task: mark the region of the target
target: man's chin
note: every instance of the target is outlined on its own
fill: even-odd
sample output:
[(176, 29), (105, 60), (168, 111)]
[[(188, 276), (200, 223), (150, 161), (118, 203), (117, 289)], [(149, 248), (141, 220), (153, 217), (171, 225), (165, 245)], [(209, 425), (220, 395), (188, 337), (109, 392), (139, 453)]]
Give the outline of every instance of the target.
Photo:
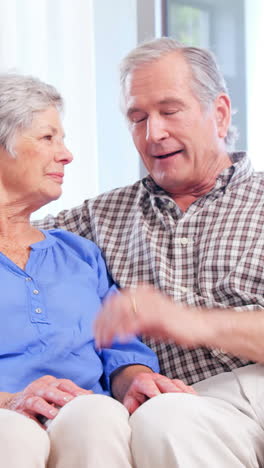
[(186, 179), (177, 177), (172, 178), (166, 176), (164, 177), (159, 174), (159, 176), (152, 175), (153, 178), (156, 184), (164, 190), (170, 194), (177, 193), (184, 193), (184, 190), (186, 186)]

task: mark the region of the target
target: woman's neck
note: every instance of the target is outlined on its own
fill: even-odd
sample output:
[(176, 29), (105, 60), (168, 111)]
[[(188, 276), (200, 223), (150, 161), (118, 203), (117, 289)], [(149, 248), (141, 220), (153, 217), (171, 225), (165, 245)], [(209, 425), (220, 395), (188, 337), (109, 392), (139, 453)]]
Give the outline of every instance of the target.
[(11, 205), (5, 204), (0, 203), (0, 237), (4, 238), (15, 239), (19, 239), (23, 241), (27, 242), (27, 240), (32, 241), (37, 232), (40, 232), (30, 224), (30, 213), (23, 207), (15, 204)]

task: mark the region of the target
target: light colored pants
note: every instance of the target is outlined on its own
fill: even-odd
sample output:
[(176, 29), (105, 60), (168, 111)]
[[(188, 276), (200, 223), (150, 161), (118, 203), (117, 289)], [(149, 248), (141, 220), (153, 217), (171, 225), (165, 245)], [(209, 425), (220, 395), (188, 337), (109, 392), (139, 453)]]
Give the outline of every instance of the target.
[(260, 365), (251, 365), (233, 371), (217, 375), (194, 385), (199, 396), (188, 394), (164, 394), (148, 401), (137, 410), (137, 415), (130, 418), (130, 423), (132, 430), (132, 448), (135, 459), (135, 463), (138, 468), (155, 468), (159, 467), (174, 468), (251, 468), (264, 467), (264, 367)]
[(0, 410), (0, 467), (7, 468), (151, 468), (249, 468), (264, 467), (264, 367), (260, 365), (252, 365), (213, 377), (195, 385), (199, 396), (188, 394), (164, 394), (147, 401), (130, 418), (125, 408), (115, 400), (101, 395), (80, 396), (68, 403), (49, 426), (47, 432), (38, 427), (36, 423), (12, 411)]
[(37, 423), (13, 411), (0, 409), (0, 468), (113, 468), (132, 468), (130, 445), (131, 431), (129, 424), (129, 414), (122, 404), (110, 397), (95, 394), (77, 397), (62, 408), (57, 416), (48, 426), (47, 431), (39, 427)]

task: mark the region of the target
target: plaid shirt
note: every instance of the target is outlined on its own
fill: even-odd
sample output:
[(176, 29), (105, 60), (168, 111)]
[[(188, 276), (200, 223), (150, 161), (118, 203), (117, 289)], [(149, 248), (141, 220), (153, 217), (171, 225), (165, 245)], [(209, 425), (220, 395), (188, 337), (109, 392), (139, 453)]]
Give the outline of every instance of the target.
[[(235, 153), (231, 155), (233, 165), (220, 174), (213, 189), (208, 193), (198, 199), (183, 213), (177, 205), (149, 176), (128, 187), (120, 188), (86, 201), (79, 207), (60, 213), (56, 218), (49, 216), (37, 226), (48, 228), (55, 227), (68, 229), (93, 240), (102, 250), (113, 280), (121, 287), (135, 286), (139, 282), (152, 283), (177, 301), (181, 301), (190, 305), (222, 308), (231, 307), (240, 310), (264, 309), (264, 174), (254, 172), (245, 153)], [(156, 342), (152, 339), (142, 339), (157, 352), (161, 368), (161, 372), (172, 378), (179, 378), (191, 384), (221, 372), (245, 365), (250, 362), (215, 349), (201, 348), (189, 350), (171, 343)]]

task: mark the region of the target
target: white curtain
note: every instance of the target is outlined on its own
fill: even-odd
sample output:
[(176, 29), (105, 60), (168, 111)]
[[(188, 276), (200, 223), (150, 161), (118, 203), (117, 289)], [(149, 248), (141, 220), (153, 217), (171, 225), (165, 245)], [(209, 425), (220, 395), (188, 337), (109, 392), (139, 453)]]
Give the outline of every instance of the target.
[(94, 41), (93, 0), (0, 0), (0, 71), (13, 71), (25, 74), (31, 74), (55, 86), (61, 93), (65, 100), (65, 111), (64, 126), (66, 134), (66, 143), (74, 155), (74, 162), (66, 168), (66, 174), (63, 194), (60, 199), (45, 207), (35, 214), (35, 218), (51, 212), (55, 213), (64, 208), (69, 208), (82, 202), (85, 198), (96, 195), (98, 190), (97, 146), (96, 123), (96, 103)]

